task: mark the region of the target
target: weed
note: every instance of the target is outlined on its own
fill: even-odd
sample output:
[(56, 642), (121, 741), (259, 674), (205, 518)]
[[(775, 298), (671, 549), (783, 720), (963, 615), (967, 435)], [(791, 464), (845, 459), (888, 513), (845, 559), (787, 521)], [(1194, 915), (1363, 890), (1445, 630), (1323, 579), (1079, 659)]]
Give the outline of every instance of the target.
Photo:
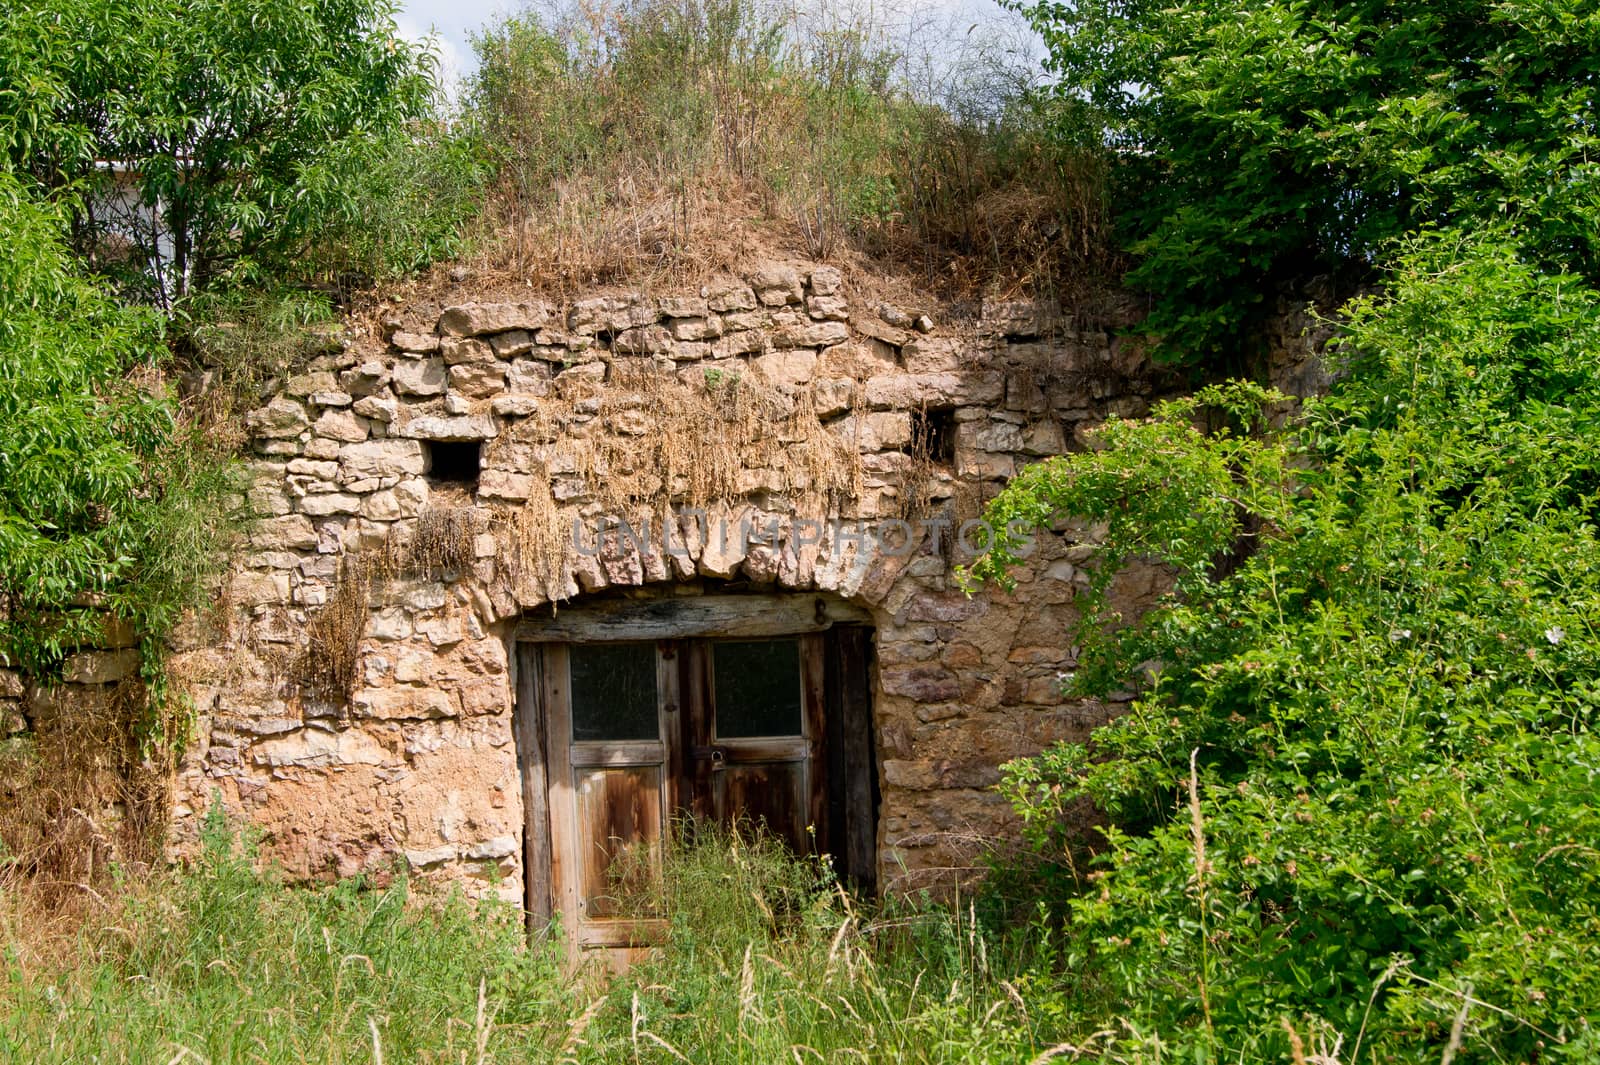
[(562, 294), (596, 283), (650, 280), (688, 281), (756, 252), (763, 228), (821, 260), (847, 251), (897, 263), (962, 294), (982, 289), (1052, 291), (1109, 264), (1107, 224), (1101, 207), (1105, 168), (1097, 153), (1062, 145), (1049, 134), (1064, 104), (1037, 101), (1008, 41), (976, 35), (958, 62), (937, 29), (911, 32), (880, 12), (786, 5), (780, 0), (635, 0), (603, 5), (575, 0), (504, 19), (474, 39), (481, 67), (470, 88), (468, 114), (497, 166), (485, 222), (495, 238), (482, 242), (488, 264)]
[(0, 897), (0, 922), (9, 950), (0, 977), (0, 1061), (388, 1061), (759, 1062), (851, 1059), (913, 1063), (1030, 1061), (1065, 1038), (1043, 993), (1029, 1003), (1017, 990), (1046, 987), (1042, 975), (1029, 976), (1018, 942), (996, 938), (959, 907), (902, 903), (880, 910), (842, 894), (822, 861), (794, 858), (768, 838), (707, 830), (667, 848), (661, 899), (669, 929), (667, 943), (624, 977), (599, 982), (566, 974), (550, 936), (526, 937), (517, 913), (504, 905), (420, 894), (402, 878), (382, 890), (356, 880), (312, 889), (292, 889), (256, 869), (253, 850), (214, 815), (207, 819), (202, 853), (193, 867), (127, 883), (73, 934), (27, 927), (14, 899)]

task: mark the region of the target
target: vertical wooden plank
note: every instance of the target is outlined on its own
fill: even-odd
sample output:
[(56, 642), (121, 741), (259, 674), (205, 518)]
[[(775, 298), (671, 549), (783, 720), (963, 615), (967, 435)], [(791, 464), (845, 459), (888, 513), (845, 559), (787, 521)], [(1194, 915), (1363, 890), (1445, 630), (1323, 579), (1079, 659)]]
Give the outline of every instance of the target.
[(846, 857), (842, 852), (846, 841), (845, 787), (842, 684), (840, 670), (839, 629), (835, 628), (825, 633), (825, 658), (826, 744), (825, 759), (826, 769), (827, 841), (825, 852), (833, 856), (835, 870), (843, 877)]
[(710, 758), (695, 754), (696, 749), (703, 751), (713, 744), (711, 657), (708, 645), (701, 640), (681, 645), (686, 659), (686, 672), (689, 682), (681, 712), (685, 718), (687, 781), (689, 795), (688, 810), (696, 821), (712, 822), (718, 815), (714, 793), (713, 768)]
[(667, 640), (659, 642), (657, 650), (657, 686), (660, 705), (661, 730), (664, 747), (664, 819), (670, 829), (674, 820), (682, 816), (690, 799), (686, 785), (686, 754), (685, 715), (682, 711), (686, 658), (682, 644), (678, 641)]
[(561, 914), (569, 946), (569, 960), (576, 962), (577, 935), (582, 919), (578, 896), (578, 829), (570, 752), (571, 722), (569, 660), (568, 647), (559, 644), (545, 647), (542, 672), (545, 740), (548, 784), (548, 808), (552, 834), (550, 882), (553, 902)]
[(544, 738), (543, 653), (537, 645), (522, 643), (516, 647), (517, 695), (514, 710), (515, 737), (524, 808), (523, 853), (524, 879), (524, 906), (530, 930), (536, 931), (548, 924), (551, 916), (551, 839), (548, 800), (547, 764)]
[(589, 922), (622, 916), (637, 918), (647, 915), (626, 909), (615, 894), (618, 890), (631, 899), (660, 890), (663, 824), (661, 767), (655, 764), (617, 768), (575, 770), (578, 833), (584, 847), (577, 872), (584, 919)]
[(872, 712), (871, 631), (862, 627), (840, 626), (835, 630), (838, 638), (841, 718), (840, 736), (844, 749), (844, 793), (845, 835), (842, 855), (843, 871), (862, 891), (875, 892), (877, 880), (877, 831), (878, 791), (874, 725)]
[(829, 829), (828, 792), (826, 672), (825, 637), (819, 633), (800, 637), (800, 648), (803, 726), (807, 752), (802, 777), (806, 824), (812, 832), (809, 849), (816, 853), (826, 853), (832, 845)]

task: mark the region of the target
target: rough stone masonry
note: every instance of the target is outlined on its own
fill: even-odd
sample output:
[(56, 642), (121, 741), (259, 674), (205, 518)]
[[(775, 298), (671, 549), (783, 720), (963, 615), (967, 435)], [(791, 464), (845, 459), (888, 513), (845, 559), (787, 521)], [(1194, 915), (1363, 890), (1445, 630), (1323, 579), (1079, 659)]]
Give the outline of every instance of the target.
[[(171, 845), (183, 852), (212, 801), (263, 831), (263, 850), (293, 877), (388, 873), (402, 860), (422, 876), (520, 899), (522, 803), (513, 730), (512, 630), (519, 620), (592, 595), (695, 594), (728, 589), (823, 591), (867, 609), (875, 623), (875, 729), (882, 801), (878, 832), (879, 881), (893, 888), (968, 876), (980, 845), (1008, 834), (1008, 810), (993, 789), (1002, 762), (1065, 738), (1083, 738), (1116, 707), (1063, 700), (1059, 678), (1075, 665), (1067, 637), (1089, 547), (1076, 532), (1041, 536), (1014, 594), (961, 592), (951, 572), (969, 553), (955, 534), (1021, 465), (1078, 446), (1082, 431), (1111, 415), (1142, 415), (1160, 386), (1135, 347), (1103, 332), (1066, 329), (1029, 303), (986, 303), (977, 322), (947, 323), (919, 309), (852, 301), (836, 268), (772, 263), (690, 293), (609, 295), (555, 308), (540, 302), (475, 302), (398, 316), (384, 336), (320, 356), (248, 416), (254, 526), (231, 574), (226, 634), (178, 657), (201, 717), (196, 741), (181, 766)], [(601, 531), (610, 518), (669, 524), (676, 550)], [(1130, 617), (1161, 589), (1160, 573), (1135, 568), (1116, 587)], [(914, 529), (913, 550), (874, 539), (888, 522), (894, 536)], [(753, 529), (749, 537), (707, 535), (715, 528)]]

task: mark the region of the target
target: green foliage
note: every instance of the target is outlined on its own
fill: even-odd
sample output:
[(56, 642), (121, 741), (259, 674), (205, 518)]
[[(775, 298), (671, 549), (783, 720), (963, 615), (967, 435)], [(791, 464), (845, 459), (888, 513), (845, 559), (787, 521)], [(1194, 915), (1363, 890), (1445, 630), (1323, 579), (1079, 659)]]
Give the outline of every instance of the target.
[[(1459, 1015), (1465, 1050), (1480, 1060), (1593, 1060), (1600, 972), (1600, 743), (1594, 728), (1600, 693), (1600, 551), (1594, 521), (1600, 488), (1600, 297), (1573, 278), (1538, 271), (1501, 240), (1439, 237), (1413, 245), (1388, 294), (1355, 303), (1344, 348), (1352, 371), (1328, 400), (1309, 402), (1302, 426), (1247, 435), (1193, 429), (1194, 402), (1165, 406), (1150, 423), (1108, 425), (1102, 450), (1052, 461), (1016, 480), (990, 508), (997, 528), (1018, 515), (1041, 525), (1067, 512), (1109, 527), (1097, 589), (1136, 554), (1171, 564), (1179, 578), (1174, 596), (1140, 623), (1105, 633), (1077, 679), (1079, 692), (1102, 692), (1155, 665), (1135, 707), (1083, 746), (1064, 746), (1008, 767), (1005, 787), (1036, 845), (1085, 876), (1069, 906), (1076, 962), (1102, 982), (1133, 1024), (1222, 1059), (1282, 1058), (1290, 1049), (1284, 1023), (1343, 1045), (1347, 1060), (1438, 1060)], [(1063, 850), (1059, 826), (1071, 803), (1089, 799), (1109, 816), (1102, 849), (1088, 864)], [(1271, 398), (1238, 388), (1201, 394), (1200, 403)], [(979, 572), (998, 577), (1012, 561), (1004, 543)]]
[[(0, 157), (70, 212), (73, 248), (99, 269), (118, 273), (127, 288), (165, 307), (226, 277), (236, 279), (292, 272), (326, 226), (348, 224), (373, 198), (404, 204), (405, 146), (416, 121), (428, 116), (433, 94), (432, 56), (397, 37), (386, 0), (322, 0), (300, 4), (268, 0), (137, 0), (112, 5), (96, 0), (18, 0), (0, 26), (0, 101), (11, 103), (0, 122)], [(406, 224), (436, 229), (436, 221), (413, 202)], [(404, 253), (374, 252), (378, 260), (415, 258), (417, 238), (408, 234)], [(436, 233), (419, 244), (442, 251)], [(453, 208), (454, 196), (427, 212)]]
[(749, 1062), (852, 1059), (902, 1063), (1031, 1062), (1047, 1049), (1063, 1008), (1044, 994), (1033, 955), (987, 934), (957, 909), (902, 903), (881, 912), (858, 908), (813, 861), (798, 861), (773, 842), (703, 833), (698, 845), (673, 847), (665, 867), (669, 942), (619, 980), (566, 974), (558, 930), (529, 937), (512, 907), (415, 892), (402, 877), (380, 890), (354, 880), (319, 888), (290, 888), (252, 869), (252, 854), (212, 814), (194, 867), (126, 888), (124, 901), (89, 925), (69, 954), (54, 963), (36, 960), (0, 899), (0, 922), (17, 935), (0, 968), (0, 1062), (146, 1062), (198, 1056), (208, 1061)]
[(513, 230), (508, 252), (520, 271), (564, 283), (614, 280), (682, 261), (723, 255), (729, 227), (759, 217), (794, 225), (818, 258), (850, 242), (867, 252), (957, 274), (1058, 277), (1063, 259), (1081, 263), (1102, 253), (1099, 155), (1051, 139), (1053, 105), (1041, 107), (1025, 90), (1028, 79), (995, 50), (973, 49), (938, 86), (912, 86), (907, 50), (916, 44), (870, 13), (812, 13), (764, 0), (637, 0), (601, 9), (566, 2), (500, 19), (474, 38), (480, 66), (469, 87), (467, 112), (476, 136), (494, 162), (496, 220)]
[(1387, 243), (1423, 224), (1512, 223), (1545, 264), (1600, 279), (1596, 95), (1600, 90), (1600, 14), (1585, 0), (1386, 4), (1363, 0), (1270, 0), (1241, 7), (1202, 0), (1017, 1), (1044, 37), (1064, 96), (1089, 104), (1091, 122), (1071, 127), (1074, 137), (1106, 140), (1122, 152), (1115, 209), (1137, 262), (1127, 280), (1157, 297), (1149, 328), (1170, 358), (1197, 361), (1235, 354), (1286, 282), (1380, 263)]
[(86, 607), (94, 600), (136, 623), (145, 638), (159, 643), (183, 608), (201, 599), (200, 586), (214, 565), (214, 553), (226, 531), (226, 475), (218, 465), (192, 461), (186, 448), (197, 446), (176, 419), (174, 403), (149, 372), (165, 354), (161, 323), (151, 312), (121, 306), (83, 276), (63, 245), (61, 219), (33, 202), (11, 176), (0, 171), (0, 227), (9, 235), (0, 250), (0, 601), (0, 656), (25, 669), (47, 672), (102, 620)]
[(477, 139), (465, 130), (441, 121), (430, 121), (346, 143), (326, 167), (305, 172), (301, 178), (320, 215), (305, 226), (291, 277), (331, 282), (336, 297), (347, 300), (350, 288), (406, 276), (439, 261), (457, 256), (468, 250), (467, 228), (481, 210), (489, 168)]

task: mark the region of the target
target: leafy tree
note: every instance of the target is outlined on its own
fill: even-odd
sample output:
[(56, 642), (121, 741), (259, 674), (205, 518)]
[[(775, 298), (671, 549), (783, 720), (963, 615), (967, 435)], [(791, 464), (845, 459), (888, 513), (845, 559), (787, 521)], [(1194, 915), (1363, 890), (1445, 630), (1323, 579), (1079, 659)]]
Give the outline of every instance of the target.
[[(350, 192), (431, 109), (433, 56), (396, 36), (388, 0), (127, 0), (16, 0), (0, 27), (0, 147), (13, 168), (69, 211), (73, 249), (102, 270), (122, 265), (124, 278), (165, 306), (226, 276), (249, 277), (294, 266), (328, 227), (350, 223), (352, 210), (372, 203)], [(115, 172), (125, 169), (130, 179), (119, 194)]]
[(1386, 243), (1422, 225), (1506, 223), (1542, 264), (1600, 280), (1600, 231), (1593, 222), (1600, 199), (1600, 10), (1587, 0), (1430, 0), (1400, 4), (1366, 0), (1260, 0), (1240, 6), (1205, 0), (1015, 0), (1045, 39), (1060, 93), (1087, 104), (1093, 118), (1087, 137), (1103, 139), (1119, 151), (1117, 209), (1125, 238), (1138, 258), (1128, 282), (1155, 295), (1149, 326), (1170, 358), (1197, 362), (1235, 354), (1286, 283), (1314, 274), (1369, 271), (1382, 261)]
[(179, 424), (172, 400), (148, 372), (166, 355), (161, 320), (151, 311), (123, 306), (84, 276), (66, 248), (60, 214), (33, 201), (15, 177), (0, 169), (0, 226), (8, 236), (0, 245), (0, 662), (45, 674), (79, 641), (91, 636), (104, 617), (83, 607), (94, 601), (134, 622), (154, 653), (181, 610), (196, 602), (226, 528), (228, 477), (223, 466), (200, 460), (202, 448)]
[[(1600, 983), (1600, 603), (1600, 393), (1600, 296), (1576, 279), (1530, 268), (1510, 240), (1439, 237), (1413, 246), (1389, 293), (1354, 304), (1346, 347), (1351, 374), (1296, 427), (1272, 431), (1260, 415), (1273, 396), (1251, 386), (1221, 387), (1161, 408), (1150, 421), (1108, 423), (1101, 448), (1024, 470), (989, 507), (990, 523), (1046, 525), (1067, 513), (1107, 523), (1106, 548), (1086, 603), (1079, 693), (1102, 693), (1158, 664), (1135, 707), (1092, 739), (1009, 765), (1005, 786), (1041, 852), (1081, 875), (1069, 904), (1080, 981), (1101, 987), (1135, 1025), (1227, 1060), (1289, 1055), (1286, 1021), (1305, 1038), (1344, 1039), (1340, 1060), (1438, 1060), (1459, 1016), (1469, 1051), (1484, 1060), (1594, 1060)], [(1140, 555), (1171, 565), (1178, 585), (1167, 603), (1132, 627), (1107, 614), (1108, 590), (1120, 565)], [(1062, 827), (1069, 805), (1086, 799), (1109, 815), (1100, 852), (1073, 868)], [(1001, 579), (1016, 558), (1005, 538), (977, 573)], [(1234, 427), (1207, 435), (1194, 422), (1204, 404)], [(1218, 565), (1246, 536), (1256, 547), (1236, 569)]]

